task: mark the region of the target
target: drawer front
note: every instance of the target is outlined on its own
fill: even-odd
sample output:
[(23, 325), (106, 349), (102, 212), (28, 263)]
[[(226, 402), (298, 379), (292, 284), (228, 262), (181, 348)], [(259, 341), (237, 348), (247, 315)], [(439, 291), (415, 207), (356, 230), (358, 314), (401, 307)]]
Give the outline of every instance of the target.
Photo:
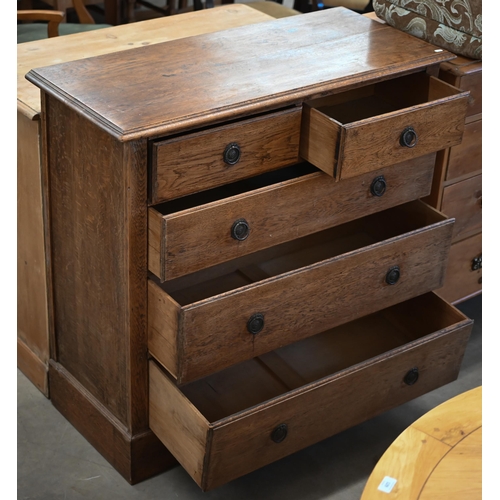
[(453, 235), (453, 241), (458, 241), (481, 231), (482, 225), (482, 175), (478, 175), (469, 179), (455, 183), (444, 188), (443, 193), (443, 197), (441, 210), (448, 216), (456, 218)]
[(462, 59), (460, 64), (456, 64), (452, 61), (442, 64), (439, 76), (441, 79), (459, 88), (470, 92), (469, 103), (467, 112), (467, 116), (477, 115), (482, 113), (482, 61), (466, 60)]
[[(421, 202), (415, 202), (397, 208), (402, 219), (411, 218), (415, 210), (435, 222), (420, 228), (385, 240), (382, 233), (380, 241), (286, 273), (269, 276), (269, 270), (282, 264), (272, 261), (238, 269), (231, 279), (241, 279), (241, 274), (256, 274), (262, 280), (220, 294), (215, 287), (211, 297), (181, 306), (157, 284), (150, 280), (148, 307), (149, 349), (152, 355), (170, 371), (179, 384), (191, 381), (239, 362), (318, 333), (326, 329), (442, 286), (451, 237), (453, 222), (444, 218), (436, 222), (435, 211)], [(377, 232), (386, 230), (384, 211), (374, 223)], [(340, 236), (336, 241), (343, 245), (343, 240)], [(292, 263), (298, 256), (291, 254)], [(397, 281), (391, 280), (395, 272)], [(395, 219), (386, 224), (396, 224)], [(364, 242), (361, 232), (359, 238)]]
[(298, 152), (301, 108), (294, 108), (283, 111), (192, 134), (154, 143), (152, 147), (151, 184), (151, 202), (156, 203), (208, 189), (298, 162)]
[(446, 300), (453, 303), (458, 303), (474, 296), (480, 293), (482, 289), (482, 234), (478, 234), (452, 245), (450, 251), (447, 270), (445, 277), (444, 286), (436, 292)]
[[(338, 180), (353, 177), (392, 164), (450, 147), (460, 143), (463, 134), (468, 95), (441, 81), (423, 74), (418, 74), (375, 85), (371, 94), (363, 96), (363, 89), (310, 103), (305, 103), (303, 111), (300, 153), (302, 157)], [(397, 94), (402, 97), (396, 103), (389, 100)], [(405, 95), (400, 89), (405, 89), (409, 95)], [(416, 103), (414, 93), (420, 96)], [(347, 98), (352, 94), (352, 102)]]
[[(282, 394), (215, 421), (211, 420), (200, 402), (200, 384), (192, 389), (188, 388), (182, 393), (154, 362), (150, 361), (150, 427), (204, 491), (209, 490), (342, 431), (456, 379), (470, 332), (472, 322), (434, 295), (418, 298), (432, 307), (416, 317), (415, 305), (402, 305), (403, 312), (419, 322), (424, 316), (436, 314), (447, 317), (448, 324), (433, 333), (344, 368), (327, 376)], [(262, 380), (242, 380), (230, 375), (233, 384), (240, 388), (234, 395), (252, 392), (251, 387)], [(290, 356), (280, 350), (276, 355), (289, 369), (293, 370)], [(355, 330), (364, 344), (371, 342), (363, 331)], [(356, 349), (355, 345), (345, 346), (345, 353)], [(345, 335), (332, 330), (330, 335)], [(192, 403), (198, 397), (198, 408)], [(226, 404), (222, 394), (220, 404)], [(386, 335), (381, 328), (380, 336)]]
[(447, 173), (446, 180), (458, 179), (458, 178), (480, 172), (482, 167), (482, 120), (478, 120), (467, 124), (466, 123), (462, 143), (450, 149)]
[(149, 208), (149, 269), (163, 281), (176, 278), (257, 251), (371, 214), (408, 201), (426, 196), (430, 191), (436, 155), (432, 154), (359, 176), (340, 184), (332, 182), (326, 174), (318, 172), (289, 180), (167, 215), (162, 215), (156, 207)]

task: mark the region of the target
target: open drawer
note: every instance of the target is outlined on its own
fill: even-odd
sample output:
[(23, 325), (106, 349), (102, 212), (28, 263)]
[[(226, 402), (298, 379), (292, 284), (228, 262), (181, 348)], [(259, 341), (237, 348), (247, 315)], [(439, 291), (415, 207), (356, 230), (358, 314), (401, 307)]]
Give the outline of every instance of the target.
[(346, 322), (440, 287), (443, 282), (454, 222), (421, 201), (413, 201), (348, 223), (162, 284), (151, 278), (148, 283), (148, 347), (150, 352), (177, 380), (178, 384), (185, 383)]
[(469, 93), (460, 90), (425, 73), (417, 73), (307, 102), (303, 106), (300, 146), (300, 156), (338, 180), (353, 177), (375, 169), (459, 144), (462, 137)]
[(154, 361), (150, 361), (150, 427), (202, 489), (209, 490), (344, 430), (456, 379), (472, 326), (472, 321), (434, 294), (429, 293), (240, 364), (180, 388), (169, 377)]
[(300, 107), (292, 108), (241, 120), (232, 123), (152, 142), (151, 147), (151, 166), (150, 189), (151, 203), (157, 203), (215, 187), (296, 163), (298, 159), (300, 124)]
[(436, 155), (430, 154), (359, 176), (341, 184), (329, 182), (326, 174), (307, 163), (290, 167), (148, 208), (148, 268), (162, 281), (169, 280), (334, 226), (406, 202), (426, 196), (430, 192)]

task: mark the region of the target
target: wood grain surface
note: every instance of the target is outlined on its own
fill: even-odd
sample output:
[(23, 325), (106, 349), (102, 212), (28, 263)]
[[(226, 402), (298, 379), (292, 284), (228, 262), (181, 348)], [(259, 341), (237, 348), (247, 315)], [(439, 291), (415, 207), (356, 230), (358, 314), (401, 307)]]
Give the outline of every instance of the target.
[[(423, 73), (418, 73), (349, 92), (333, 96), (332, 100), (322, 99), (305, 104), (301, 140), (301, 156), (337, 179), (346, 179), (381, 167), (443, 149), (459, 143), (463, 134), (467, 95), (445, 83)], [(401, 133), (411, 125), (418, 137), (414, 147), (405, 147), (400, 144)]]
[[(255, 179), (248, 183), (249, 189), (241, 194), (231, 196), (234, 190), (245, 189), (245, 183), (219, 190), (220, 199), (203, 204), (203, 197), (195, 197), (190, 201), (191, 209), (181, 205), (179, 211), (175, 211), (175, 204), (169, 204), (150, 208), (148, 217), (149, 233), (149, 270), (164, 281), (171, 279), (294, 239), (427, 195), (430, 190), (435, 159), (435, 155), (431, 154), (393, 166), (377, 170), (346, 181), (341, 186), (324, 173), (316, 172), (279, 182), (279, 175), (286, 176), (288, 171), (276, 173), (271, 179), (272, 184), (256, 189), (251, 189), (256, 183)], [(250, 228), (249, 236), (242, 242), (231, 237), (231, 228), (234, 222), (242, 218), (246, 220)], [(387, 187), (382, 197), (374, 196), (370, 190), (373, 180), (380, 176), (384, 177)], [(199, 252), (201, 241), (205, 251)], [(168, 212), (164, 217), (159, 211)]]
[(450, 217), (455, 218), (455, 225), (453, 235), (453, 241), (455, 242), (481, 232), (482, 226), (482, 174), (481, 174), (445, 187), (444, 186), (441, 211)]
[(49, 350), (48, 316), (45, 241), (43, 221), (44, 215), (42, 200), (42, 181), (39, 134), (39, 121), (33, 121), (18, 112), (17, 117), (17, 251), (17, 325), (18, 347), (18, 366), (43, 393), (48, 397), (48, 384), (46, 375), (48, 370)]
[[(452, 498), (459, 500), (480, 500), (482, 496), (482, 387), (478, 387), (457, 396), (431, 410), (411, 425), (397, 438), (380, 459), (369, 478), (360, 500), (447, 500)], [(396, 479), (396, 485), (388, 492), (382, 491), (378, 488), (386, 476)]]
[[(179, 435), (186, 435), (179, 443), (195, 439), (188, 449), (176, 445), (177, 457), (203, 490), (208, 490), (325, 438), (452, 380), (456, 377), (471, 328), (471, 321), (432, 294), (427, 294), (405, 304), (401, 310), (397, 306), (381, 313), (335, 329), (319, 337), (317, 341), (309, 338), (297, 347), (303, 355), (298, 357), (286, 347), (275, 352), (291, 371), (300, 374), (308, 364), (303, 361), (309, 350), (327, 352), (329, 371), (325, 377), (297, 387), (289, 384), (300, 377), (283, 376), (284, 371), (273, 372), (275, 362), (266, 359), (268, 368), (258, 373), (259, 358), (202, 380), (179, 389), (152, 361), (150, 371), (155, 380), (151, 400), (158, 436), (168, 445), (179, 441)], [(406, 313), (408, 308), (414, 311), (432, 310), (437, 331), (419, 324), (420, 334), (414, 333)], [(280, 443), (272, 442), (271, 435), (274, 429), (284, 422), (288, 427), (287, 437)], [(418, 367), (420, 376), (416, 384), (408, 386), (402, 380), (407, 371), (414, 366)], [(353, 348), (353, 342), (359, 343), (361, 337), (366, 353)], [(367, 378), (378, 385), (377, 391), (363, 383)], [(384, 345), (392, 335), (400, 336), (395, 344)], [(343, 364), (350, 354), (360, 358)], [(269, 384), (254, 382), (265, 375)], [(175, 405), (167, 405), (173, 396), (176, 400)], [(178, 422), (174, 427), (168, 422)]]
[(451, 245), (448, 263), (445, 277), (444, 286), (436, 291), (441, 296), (452, 303), (457, 303), (472, 297), (480, 293), (482, 289), (482, 267), (474, 271), (472, 267), (473, 259), (482, 256), (482, 235), (481, 233)]
[[(27, 76), (28, 80), (65, 100), (67, 105), (79, 110), (121, 141), (140, 137), (164, 135), (254, 113), (300, 103), (304, 99), (348, 88), (370, 80), (374, 81), (391, 78), (396, 73), (410, 73), (455, 57), (446, 51), (436, 52), (433, 46), (416, 38), (373, 21), (344, 8), (337, 8), (299, 16), (293, 16), (212, 34), (207, 34), (139, 48), (131, 53), (125, 61), (119, 52), (30, 71)], [(404, 44), (405, 51), (392, 50)], [(207, 80), (218, 84), (207, 85)]]
[(443, 63), (440, 68), (439, 74), (439, 78), (461, 89), (470, 91), (469, 103), (467, 112), (467, 116), (474, 117), (480, 120), (482, 111), (482, 61), (474, 60), (460, 56), (453, 60)]
[[(453, 223), (420, 202), (415, 202), (367, 217), (362, 221), (325, 233), (325, 241), (312, 245), (306, 238), (302, 248), (287, 256), (253, 264), (261, 271), (255, 283), (250, 275), (245, 281), (246, 267), (237, 276), (229, 275), (227, 288), (213, 280), (193, 285), (189, 291), (171, 291), (172, 298), (182, 305), (179, 323), (171, 323), (170, 316), (155, 310), (166, 300), (157, 299), (163, 295), (156, 284), (151, 284), (149, 306), (149, 312), (155, 319), (155, 326), (167, 339), (177, 335), (178, 368), (173, 374), (181, 384), (290, 343), (441, 286), (444, 275)], [(247, 322), (255, 312), (265, 316), (265, 326), (259, 334), (251, 335), (247, 329)], [(388, 270), (397, 265), (401, 269), (401, 278), (395, 286), (389, 286), (385, 281)], [(392, 228), (382, 227), (387, 219), (391, 220)], [(158, 356), (159, 361), (165, 365), (172, 359), (170, 354), (165, 362)], [(171, 331), (173, 326), (180, 328), (177, 334)], [(156, 357), (160, 351), (151, 351)], [(163, 289), (169, 290), (168, 282)], [(202, 295), (205, 288), (207, 295)]]
[(457, 180), (466, 176), (471, 176), (480, 172), (482, 168), (482, 120), (477, 120), (465, 125), (464, 133), (462, 143), (453, 147), (450, 151), (447, 171), (446, 176), (446, 181)]
[[(300, 108), (294, 108), (234, 123), (166, 141), (155, 142), (152, 147), (152, 203), (158, 203), (162, 201), (183, 196), (289, 165), (299, 162), (299, 138), (301, 114)], [(231, 144), (237, 144), (240, 151), (239, 160), (234, 166), (225, 162), (223, 156), (226, 147)]]
[[(146, 309), (147, 279), (147, 225), (146, 186), (145, 145), (132, 143), (124, 146), (55, 99), (50, 98), (45, 121), (51, 126), (48, 136), (48, 170), (50, 186), (50, 252), (54, 294), (53, 308), (55, 348), (54, 355), (63, 366), (133, 434), (147, 429), (147, 341), (146, 318), (141, 311)], [(103, 148), (108, 154), (102, 157)]]
[(29, 42), (17, 45), (17, 86), (18, 110), (31, 119), (41, 112), (39, 89), (25, 79), (25, 75), (32, 69), (95, 56), (137, 48), (195, 35), (217, 31), (249, 24), (263, 22), (273, 19), (272, 17), (243, 4), (233, 4), (202, 11), (179, 14), (174, 17), (164, 17), (87, 32), (64, 36), (48, 40)]

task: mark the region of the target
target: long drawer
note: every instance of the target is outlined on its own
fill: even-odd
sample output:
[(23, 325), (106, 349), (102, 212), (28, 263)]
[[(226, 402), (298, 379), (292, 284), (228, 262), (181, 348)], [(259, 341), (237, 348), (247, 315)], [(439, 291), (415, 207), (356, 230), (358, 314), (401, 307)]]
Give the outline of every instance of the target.
[(148, 269), (163, 281), (172, 279), (340, 224), (406, 202), (426, 196), (430, 191), (436, 154), (430, 154), (393, 166), (384, 168), (347, 180), (341, 185), (332, 181), (327, 175), (308, 164), (293, 166), (199, 194), (151, 207), (148, 216)]
[(169, 376), (154, 361), (150, 361), (150, 427), (202, 489), (209, 490), (355, 425), (456, 379), (473, 322), (434, 294), (429, 293), (238, 365), (178, 389)]
[(151, 150), (151, 202), (156, 203), (204, 190), (296, 163), (298, 159), (301, 108), (295, 107), (286, 110), (248, 119), (225, 125), (153, 142)]
[(468, 94), (424, 73), (417, 73), (304, 103), (301, 129), (300, 156), (338, 180), (347, 179), (382, 167), (450, 147), (460, 143), (463, 134)]
[(212, 373), (234, 364), (318, 333), (324, 330), (440, 287), (443, 279), (454, 222), (421, 201), (414, 201), (339, 226), (162, 284), (149, 280), (148, 316), (149, 348), (152, 355), (182, 384)]

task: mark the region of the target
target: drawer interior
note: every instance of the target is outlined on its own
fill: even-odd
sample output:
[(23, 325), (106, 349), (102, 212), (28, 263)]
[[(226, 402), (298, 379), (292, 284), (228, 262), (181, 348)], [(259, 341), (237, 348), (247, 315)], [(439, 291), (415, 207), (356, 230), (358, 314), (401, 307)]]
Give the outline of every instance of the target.
[(446, 217), (420, 201), (414, 201), (396, 207), (277, 246), (207, 269), (160, 284), (156, 278), (152, 277), (177, 303), (183, 306), (197, 302), (268, 279), (330, 259), (372, 245), (416, 231), (424, 229), (430, 225), (444, 221)]
[(466, 319), (460, 312), (431, 292), (405, 302), (324, 332), (231, 367), (179, 388), (208, 421), (215, 422), (315, 381), (329, 376), (370, 359), (419, 340), (428, 335), (438, 332)]
[(360, 121), (399, 110), (408, 108), (447, 97), (454, 94), (460, 94), (459, 90), (425, 73), (418, 73), (367, 86), (357, 89), (308, 102), (307, 104), (341, 124), (345, 124)]
[(307, 162), (303, 162), (298, 164), (283, 168), (229, 184), (162, 203), (154, 206), (154, 209), (164, 216), (199, 207), (203, 209), (205, 205), (262, 188), (320, 171), (315, 167)]

